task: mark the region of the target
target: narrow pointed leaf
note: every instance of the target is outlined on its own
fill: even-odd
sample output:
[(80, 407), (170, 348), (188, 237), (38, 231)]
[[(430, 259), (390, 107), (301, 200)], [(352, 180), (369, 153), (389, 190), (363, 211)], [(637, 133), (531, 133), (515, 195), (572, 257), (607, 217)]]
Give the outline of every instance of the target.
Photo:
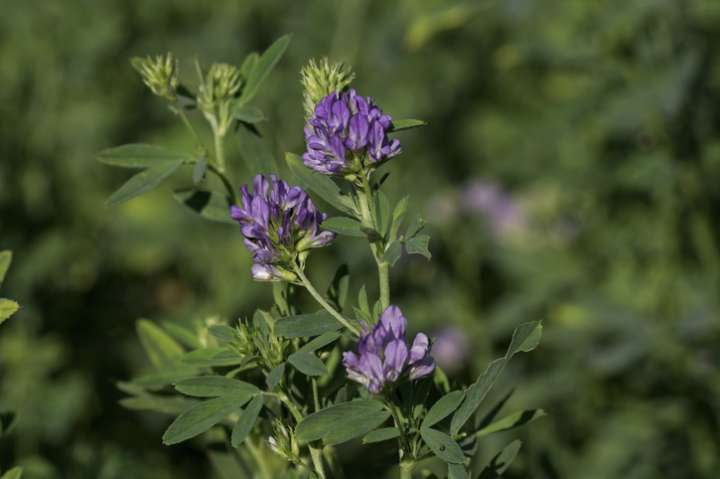
[(467, 470), (465, 466), (461, 464), (448, 464), (448, 479), (469, 479), (470, 477)]
[(291, 35), (285, 35), (274, 42), (253, 64), (248, 75), (247, 82), (241, 94), (241, 101), (245, 103), (249, 102), (256, 94), (260, 85), (267, 77), (283, 55), (290, 41)]
[(304, 314), (284, 318), (275, 323), (275, 334), (287, 338), (317, 336), (329, 332), (333, 332), (339, 330), (343, 326), (325, 310), (321, 310), (314, 313)]
[(429, 250), (429, 246), (430, 236), (425, 234), (420, 234), (405, 240), (405, 247), (408, 254), (415, 254), (423, 256), (429, 260), (432, 256)]
[(327, 332), (315, 338), (300, 348), (297, 352), (313, 352), (337, 340), (341, 336), (341, 332)]
[(179, 152), (156, 146), (144, 144), (128, 144), (104, 150), (98, 154), (98, 161), (110, 165), (129, 168), (149, 168), (165, 164), (171, 164), (187, 162), (188, 163), (193, 161), (193, 157), (187, 153)]
[(111, 195), (107, 202), (108, 205), (114, 205), (122, 203), (141, 195), (158, 187), (163, 181), (174, 173), (182, 163), (182, 161), (175, 161), (173, 162), (168, 162), (157, 165), (144, 170), (134, 175), (130, 179)]
[(15, 467), (5, 472), (0, 478), (1, 479), (21, 479), (23, 471), (21, 467)]
[(449, 435), (437, 430), (428, 428), (421, 428), (421, 435), (425, 443), (437, 457), (448, 463), (461, 464), (464, 462), (465, 458), (461, 448)]
[(396, 438), (400, 436), (400, 430), (394, 427), (388, 427), (384, 428), (381, 428), (371, 432), (364, 436), (362, 440), (362, 444), (367, 444), (385, 441)]
[(530, 322), (523, 324), (516, 329), (505, 356), (495, 360), (490, 364), (482, 375), (467, 389), (465, 399), (453, 416), (450, 431), (452, 435), (456, 435), (467, 421), (475, 412), (490, 391), (509, 360), (518, 352), (528, 352), (534, 349), (539, 343), (542, 333), (542, 322)]
[(141, 319), (136, 322), (136, 329), (141, 343), (149, 359), (154, 366), (158, 368), (162, 368), (176, 364), (179, 358), (184, 352), (182, 347), (171, 337), (164, 331), (153, 323), (147, 320)]
[(481, 429), (475, 433), (475, 437), (482, 437), (494, 433), (514, 429), (525, 425), (543, 417), (547, 414), (541, 409), (533, 409), (518, 412), (505, 417)]
[(327, 445), (339, 444), (364, 435), (378, 427), (390, 417), (390, 413), (386, 410), (381, 402), (370, 399), (362, 399), (334, 405), (306, 417), (299, 423), (296, 429), (297, 438), (301, 443), (305, 443), (316, 440), (322, 440)]
[(296, 155), (291, 153), (286, 153), (286, 161), (293, 175), (298, 183), (303, 187), (309, 189), (316, 194), (326, 202), (340, 211), (353, 215), (353, 210), (350, 198), (342, 195), (338, 186), (327, 176), (313, 171), (306, 167), (301, 158)]
[(232, 113), (233, 117), (238, 120), (243, 122), (253, 124), (258, 123), (265, 120), (264, 114), (259, 108), (252, 106), (240, 103), (236, 103), (235, 107), (233, 108)]
[(184, 394), (195, 397), (212, 397), (223, 396), (232, 394), (236, 396), (246, 395), (251, 396), (259, 394), (261, 391), (254, 385), (240, 380), (223, 376), (203, 376), (180, 381), (175, 385), (175, 389)]
[(366, 235), (361, 228), (362, 226), (360, 222), (352, 218), (339, 216), (326, 219), (321, 226), (322, 229), (333, 231), (342, 235), (356, 237), (366, 237)]
[(425, 121), (416, 119), (402, 119), (398, 120), (393, 120), (391, 132), (396, 132), (425, 126), (428, 124)]
[(426, 428), (431, 427), (444, 419), (455, 411), (463, 400), (465, 395), (465, 391), (452, 391), (441, 398), (430, 408), (422, 423), (421, 427)]
[(263, 395), (259, 395), (254, 397), (251, 401), (242, 411), (239, 419), (234, 426), (231, 435), (231, 443), (233, 447), (237, 448), (245, 441), (254, 426), (263, 407)]
[(250, 395), (231, 396), (233, 395), (207, 400), (195, 405), (186, 410), (177, 417), (164, 433), (162, 442), (166, 445), (170, 445), (179, 443), (203, 433), (223, 420), (227, 415), (241, 407), (250, 400)]
[(304, 351), (299, 351), (292, 354), (288, 357), (288, 362), (294, 366), (300, 372), (308, 376), (320, 376), (326, 373), (327, 370), (323, 362), (313, 353)]
[(499, 479), (504, 474), (516, 457), (522, 445), (522, 441), (515, 440), (503, 448), (480, 473), (477, 479)]

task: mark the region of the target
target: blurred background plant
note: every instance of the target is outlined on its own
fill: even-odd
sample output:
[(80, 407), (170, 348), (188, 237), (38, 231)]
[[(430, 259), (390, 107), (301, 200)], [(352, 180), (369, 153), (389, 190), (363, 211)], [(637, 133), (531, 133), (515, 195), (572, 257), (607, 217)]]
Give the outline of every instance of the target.
[[(218, 312), (232, 319), (268, 300), (265, 289), (249, 280), (250, 259), (234, 226), (206, 222), (175, 206), (167, 191), (157, 191), (118, 207), (104, 207), (104, 199), (129, 175), (95, 163), (97, 150), (134, 141), (184, 146), (184, 127), (158, 105), (129, 64), (130, 57), (174, 51), (180, 59), (209, 58), (236, 64), (250, 51), (261, 51), (285, 32), (294, 32), (292, 43), (255, 101), (268, 120), (258, 128), (277, 159), (283, 151), (302, 152), (304, 115), (300, 70), (309, 58), (325, 56), (353, 64), (360, 93), (373, 95), (394, 116), (426, 119), (431, 125), (403, 137), (404, 157), (385, 187), (396, 199), (410, 193), (414, 210), (424, 212), (433, 230), (432, 263), (406, 257), (397, 269), (393, 286), (414, 329), (435, 330), (452, 375), (470, 381), (502, 350), (513, 327), (526, 320), (545, 320), (545, 340), (538, 351), (513, 363), (504, 380), (523, 384), (509, 402), (545, 409), (550, 414), (523, 434), (523, 452), (504, 477), (563, 478), (715, 478), (720, 464), (720, 289), (720, 56), (720, 4), (715, 0), (662, 0), (587, 2), (524, 0), (458, 2), (442, 0), (284, 2), (277, 0), (242, 2), (29, 2), (5, 0), (0, 27), (0, 249), (14, 249), (16, 259), (3, 284), (3, 295), (19, 300), (24, 308), (0, 330), (0, 409), (19, 413), (12, 436), (0, 438), (0, 471), (21, 464), (25, 478), (226, 478), (212, 470), (213, 461), (190, 444), (167, 448), (160, 444), (167, 419), (123, 410), (115, 383), (143, 370), (146, 361), (133, 329), (138, 316), (166, 322), (200, 321)], [(313, 265), (319, 277), (331, 277), (330, 264), (345, 260), (356, 278), (373, 276), (371, 259), (357, 254), (351, 243), (318, 253)], [(241, 140), (225, 153), (238, 184), (252, 175), (239, 159), (256, 155)], [(501, 434), (489, 452), (508, 441)]]

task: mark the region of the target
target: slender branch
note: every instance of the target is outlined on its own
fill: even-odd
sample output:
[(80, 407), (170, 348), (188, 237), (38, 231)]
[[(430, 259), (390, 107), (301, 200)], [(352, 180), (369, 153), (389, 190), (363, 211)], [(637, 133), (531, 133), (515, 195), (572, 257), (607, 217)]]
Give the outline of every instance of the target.
[[(380, 302), (383, 310), (389, 306), (390, 299), (389, 265), (384, 258), (384, 240), (378, 240), (370, 243), (370, 248), (377, 265), (378, 271), (378, 280), (380, 295)], [(377, 230), (371, 211), (373, 211), (373, 202), (372, 191), (368, 177), (364, 173), (362, 176), (362, 190), (358, 195), (361, 217), (361, 222), (365, 227)]]
[(380, 298), (381, 304), (383, 311), (390, 305), (390, 295), (389, 272), (389, 263), (384, 260), (377, 261), (379, 282)]
[(224, 173), (225, 171), (225, 164), (224, 145), (223, 143), (224, 137), (218, 130), (217, 126), (212, 122), (214, 140), (215, 154), (217, 165), (219, 170)]
[(226, 189), (227, 193), (233, 204), (237, 204), (237, 196), (234, 187), (225, 173), (219, 169), (214, 165), (208, 163), (208, 170), (214, 173), (221, 181)]
[(306, 290), (310, 293), (319, 304), (339, 322), (350, 331), (357, 336), (359, 336), (359, 329), (353, 325), (329, 304), (318, 291), (317, 291), (298, 265), (294, 265), (295, 274), (297, 274)]
[(412, 479), (412, 475), (415, 468), (415, 462), (410, 461), (400, 463), (400, 479)]

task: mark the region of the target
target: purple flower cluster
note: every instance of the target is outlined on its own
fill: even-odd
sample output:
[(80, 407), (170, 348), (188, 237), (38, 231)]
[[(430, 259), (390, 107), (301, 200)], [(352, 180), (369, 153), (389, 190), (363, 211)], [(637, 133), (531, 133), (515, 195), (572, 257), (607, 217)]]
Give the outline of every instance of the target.
[(433, 358), (429, 354), (429, 339), (424, 333), (418, 333), (409, 349), (405, 338), (406, 326), (406, 320), (398, 306), (390, 305), (382, 314), (379, 321), (370, 332), (365, 324), (358, 345), (358, 354), (346, 351), (343, 355), (343, 362), (349, 378), (367, 387), (370, 392), (374, 394), (380, 393), (388, 383), (392, 383), (398, 380), (403, 373), (407, 372), (410, 379), (417, 379), (428, 375), (433, 372), (435, 365)]
[(274, 175), (267, 176), (257, 175), (254, 179), (253, 186), (254, 192), (250, 192), (246, 184), (241, 190), (242, 206), (231, 206), (230, 216), (240, 224), (245, 244), (253, 256), (252, 278), (256, 280), (267, 281), (292, 278), (292, 273), (286, 270), (286, 266), (297, 257), (303, 260), (309, 249), (325, 246), (337, 236), (333, 232), (320, 230), (320, 225), (328, 216), (318, 210), (309, 196), (302, 188), (295, 186), (291, 187)]
[(334, 92), (320, 100), (316, 106), (313, 116), (308, 120), (304, 131), (307, 149), (303, 156), (305, 165), (323, 174), (338, 175), (349, 173), (356, 173), (363, 167), (379, 164), (399, 154), (401, 149), (399, 140), (389, 138), (388, 133), (392, 126), (392, 119), (373, 103), (371, 98), (358, 95), (354, 89), (344, 92)]

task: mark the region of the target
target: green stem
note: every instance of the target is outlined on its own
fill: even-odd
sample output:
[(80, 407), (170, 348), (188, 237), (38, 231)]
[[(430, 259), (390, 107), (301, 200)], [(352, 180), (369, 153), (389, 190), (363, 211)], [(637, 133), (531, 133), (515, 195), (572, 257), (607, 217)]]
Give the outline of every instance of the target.
[(237, 204), (237, 198), (234, 187), (225, 173), (219, 169), (214, 165), (208, 163), (208, 170), (214, 173), (221, 181), (226, 189), (227, 193), (233, 204)]
[(313, 396), (315, 411), (319, 411), (320, 410), (320, 406), (317, 380), (314, 378), (312, 378), (312, 386)]
[(295, 265), (294, 268), (296, 274), (297, 274), (306, 290), (312, 295), (315, 300), (339, 322), (350, 331), (357, 336), (359, 336), (359, 329), (353, 325), (331, 306), (315, 288), (305, 275), (299, 266)]
[(389, 272), (389, 263), (383, 260), (377, 261), (378, 270), (380, 297), (382, 308), (384, 310), (389, 306), (390, 302), (390, 295)]
[(412, 479), (412, 475), (415, 468), (415, 463), (410, 461), (406, 462), (402, 462), (400, 465), (400, 479)]
[(224, 136), (219, 133), (217, 127), (213, 123), (213, 133), (214, 139), (215, 155), (218, 169), (224, 173), (225, 171), (225, 163), (224, 146), (223, 142)]
[(206, 153), (207, 151), (197, 132), (190, 121), (182, 107), (181, 108), (177, 102), (169, 107), (174, 114), (178, 115), (185, 126), (192, 135), (198, 147), (199, 147)]
[(324, 468), (322, 454), (322, 450), (313, 447), (309, 447), (314, 468), (320, 479), (326, 479), (326, 476)]

